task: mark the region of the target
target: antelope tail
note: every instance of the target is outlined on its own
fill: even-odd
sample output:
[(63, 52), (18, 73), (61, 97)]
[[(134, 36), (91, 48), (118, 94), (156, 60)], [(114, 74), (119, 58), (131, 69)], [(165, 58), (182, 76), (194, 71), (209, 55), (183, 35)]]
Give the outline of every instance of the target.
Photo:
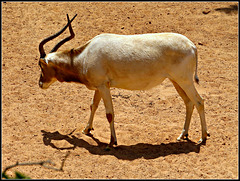
[(196, 63), (195, 75), (194, 78), (196, 83), (199, 84), (199, 79), (197, 73), (198, 62), (198, 58), (197, 49), (195, 49)]

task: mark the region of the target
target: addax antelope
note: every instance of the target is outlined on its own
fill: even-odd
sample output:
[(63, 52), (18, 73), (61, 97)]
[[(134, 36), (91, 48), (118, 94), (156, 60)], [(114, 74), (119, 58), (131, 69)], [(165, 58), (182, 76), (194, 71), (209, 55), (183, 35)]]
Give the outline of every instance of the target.
[[(186, 106), (186, 116), (183, 130), (177, 139), (179, 140), (188, 138), (189, 126), (194, 107), (196, 106), (201, 122), (202, 132), (200, 142), (205, 141), (209, 135), (207, 131), (204, 109), (204, 101), (200, 96), (194, 86), (194, 79), (198, 84), (197, 67), (197, 50), (195, 45), (187, 38), (181, 34), (173, 33), (159, 33), (131, 35), (105, 34), (101, 34), (90, 40), (82, 46), (68, 50), (56, 52), (58, 48), (66, 42), (74, 38), (74, 33), (72, 29), (71, 22), (75, 19), (76, 15), (70, 20), (67, 14), (68, 24), (57, 33), (41, 41), (39, 45), (40, 56), (39, 65), (41, 68), (41, 74), (39, 82), (39, 86), (44, 89), (48, 88), (54, 81), (67, 82), (74, 82), (84, 84), (88, 89), (96, 91), (95, 92), (90, 108), (91, 111), (89, 120), (83, 132), (88, 135), (93, 128), (93, 120), (96, 109), (97, 110), (100, 100), (103, 99), (106, 112), (106, 117), (110, 125), (111, 136), (108, 147), (112, 147), (114, 144), (117, 145), (117, 140), (114, 127), (114, 112), (112, 100), (110, 92), (110, 87), (121, 88), (131, 90), (144, 90), (149, 89), (160, 84), (167, 78), (171, 81), (179, 94), (182, 98)], [(52, 49), (50, 53), (46, 54), (43, 47), (44, 44), (58, 36), (68, 28), (71, 35), (61, 41)]]

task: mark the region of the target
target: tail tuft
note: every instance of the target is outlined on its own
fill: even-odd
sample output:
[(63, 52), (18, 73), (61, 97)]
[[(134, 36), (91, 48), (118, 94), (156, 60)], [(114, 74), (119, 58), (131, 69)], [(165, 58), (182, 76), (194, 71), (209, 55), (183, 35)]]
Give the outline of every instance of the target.
[(195, 73), (195, 77), (194, 77), (197, 84), (199, 84), (199, 79), (197, 75)]

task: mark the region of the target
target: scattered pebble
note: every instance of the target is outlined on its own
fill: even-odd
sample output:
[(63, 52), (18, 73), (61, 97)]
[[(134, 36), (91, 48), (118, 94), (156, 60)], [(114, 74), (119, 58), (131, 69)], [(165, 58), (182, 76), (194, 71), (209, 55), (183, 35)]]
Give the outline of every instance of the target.
[(206, 10), (202, 11), (203, 14), (207, 14), (210, 13), (210, 10)]

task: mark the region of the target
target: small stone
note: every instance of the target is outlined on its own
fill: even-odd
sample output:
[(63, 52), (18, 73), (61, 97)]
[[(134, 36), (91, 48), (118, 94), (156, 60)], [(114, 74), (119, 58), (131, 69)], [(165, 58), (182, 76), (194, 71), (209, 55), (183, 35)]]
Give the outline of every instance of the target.
[(207, 14), (210, 13), (210, 10), (206, 10), (202, 11), (203, 14)]

